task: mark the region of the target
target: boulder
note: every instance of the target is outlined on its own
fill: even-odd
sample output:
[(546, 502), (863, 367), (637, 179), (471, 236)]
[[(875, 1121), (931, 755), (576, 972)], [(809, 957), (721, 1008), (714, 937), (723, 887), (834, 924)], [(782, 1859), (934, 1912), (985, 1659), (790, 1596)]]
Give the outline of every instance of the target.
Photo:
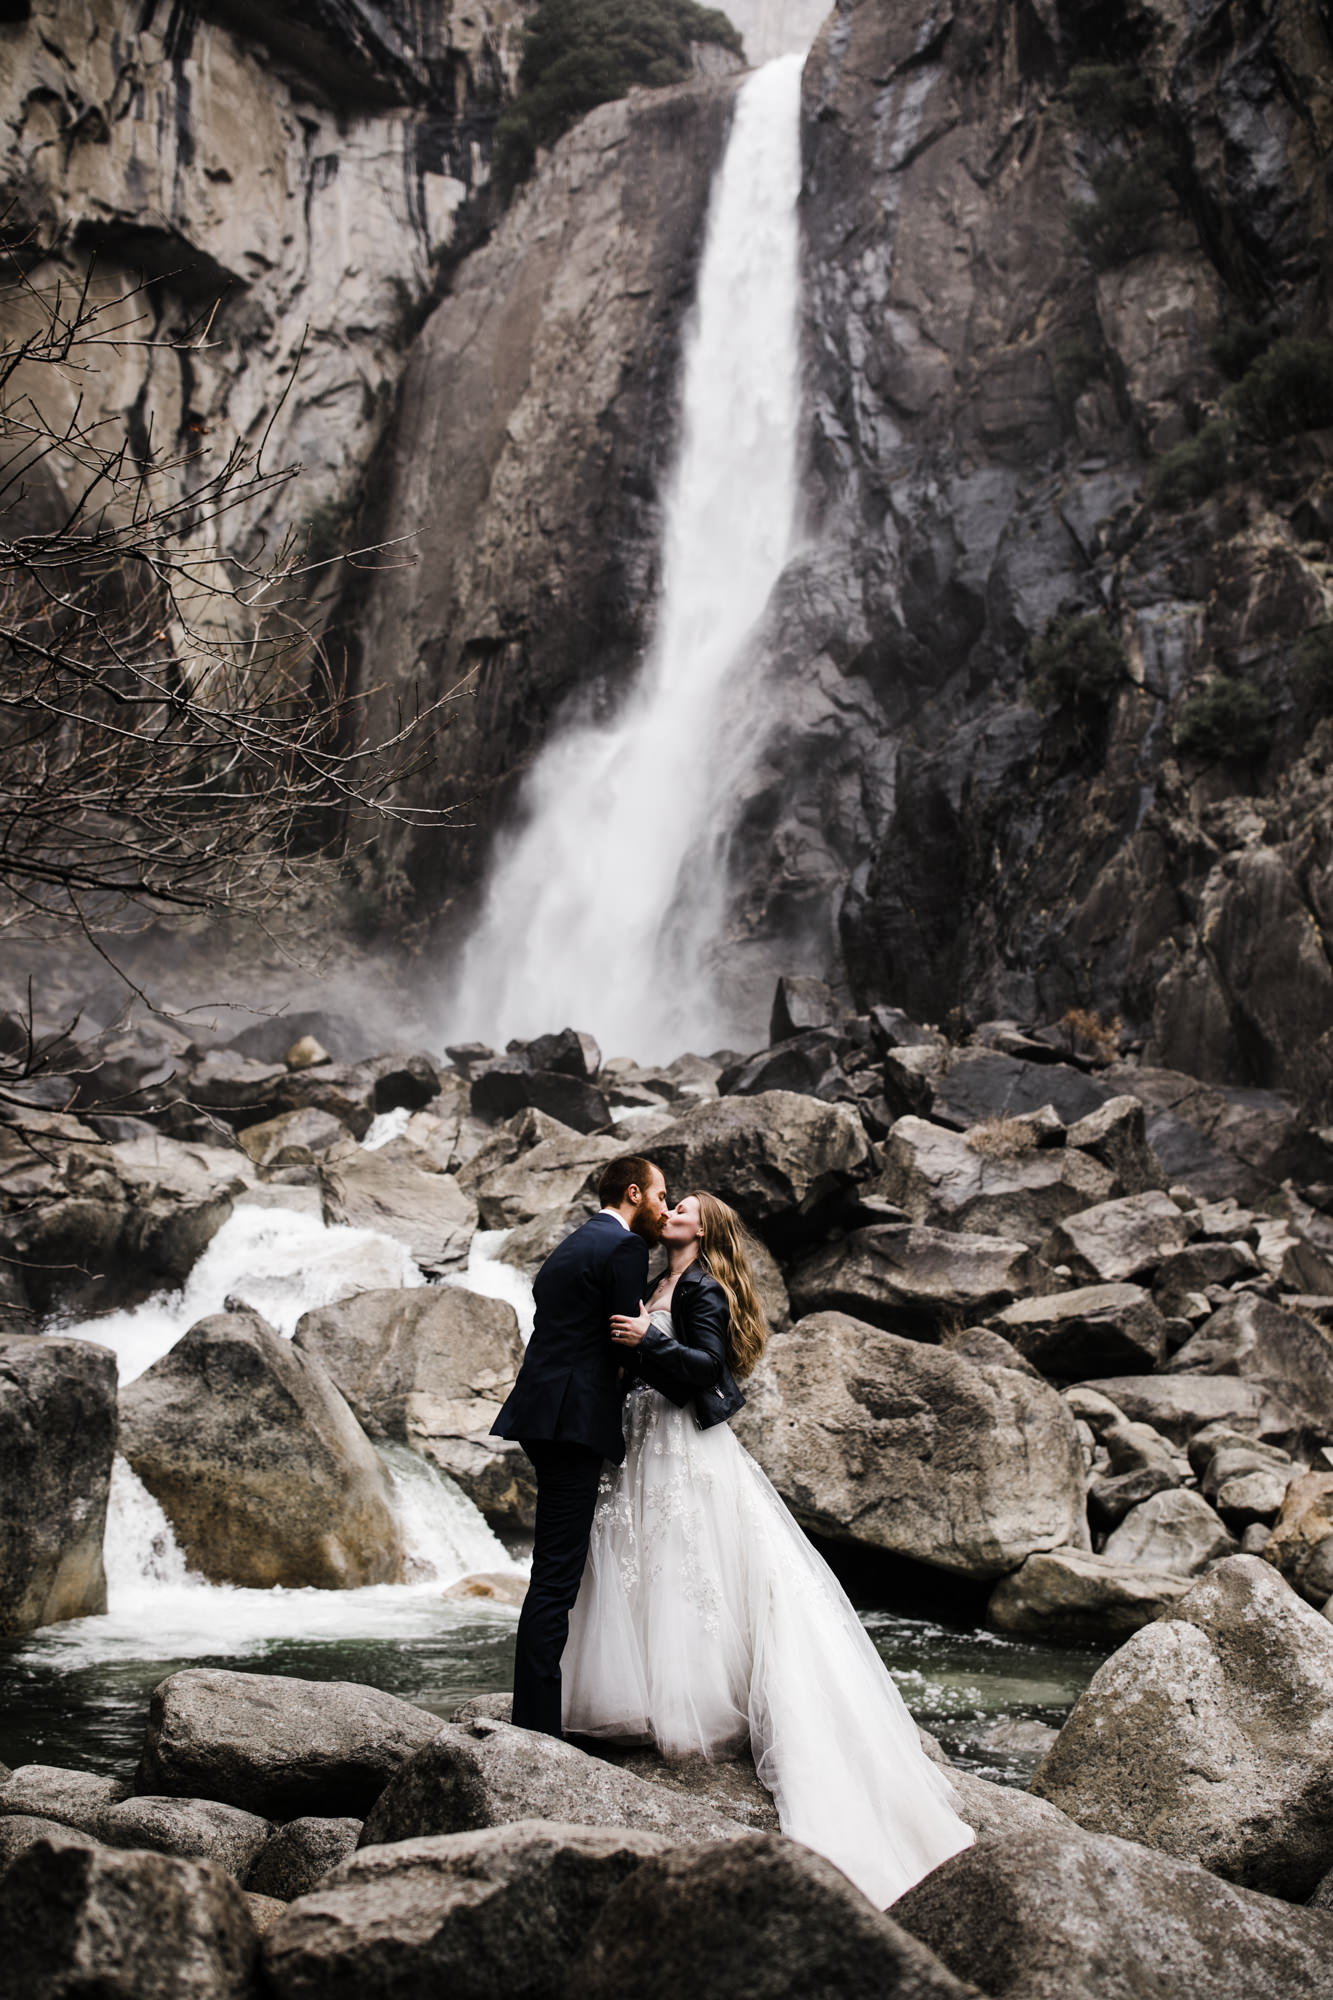
[(725, 1069), (717, 1081), (721, 1095), (755, 1095), (770, 1091), (786, 1091), (832, 1100), (852, 1096), (850, 1083), (841, 1066), (841, 1057), (852, 1045), (834, 1028), (808, 1030), (765, 1050), (757, 1051)]
[(1116, 1093), (1108, 1086), (1069, 1064), (1028, 1061), (985, 1048), (949, 1049), (930, 1082), (930, 1117), (961, 1130), (993, 1119), (1010, 1118), (1051, 1106), (1067, 1125), (1090, 1115)]
[(86, 1341), (51, 1335), (0, 1334), (0, 1636), (16, 1636), (55, 1622), (102, 1612), (107, 1607), (103, 1544), (111, 1468), (117, 1438), (116, 1361), (111, 1350)]
[(512, 1230), (496, 1251), (498, 1260), (509, 1264), (533, 1277), (541, 1265), (562, 1240), (598, 1211), (596, 1195), (586, 1191), (577, 1197), (568, 1207), (549, 1211)]
[(1085, 1386), (1106, 1396), (1128, 1419), (1145, 1422), (1177, 1443), (1184, 1443), (1205, 1426), (1221, 1421), (1260, 1438), (1289, 1443), (1300, 1436), (1305, 1428), (1301, 1415), (1264, 1382), (1191, 1374), (1175, 1375), (1160, 1373), (1147, 1376), (1124, 1376), (1091, 1379)]
[(1257, 1225), (1256, 1257), (1261, 1269), (1288, 1293), (1318, 1296), (1327, 1299), (1333, 1296), (1333, 1262), (1300, 1232), (1287, 1217), (1262, 1218)]
[(1211, 1286), (1228, 1286), (1235, 1280), (1252, 1275), (1259, 1268), (1253, 1253), (1245, 1242), (1197, 1240), (1187, 1248), (1165, 1258), (1157, 1268), (1154, 1278), (1154, 1291), (1164, 1310), (1170, 1310), (1174, 1301), (1186, 1302), (1196, 1293), (1206, 1294)]
[(328, 1818), (305, 1816), (291, 1820), (273, 1832), (252, 1863), (245, 1881), (246, 1891), (288, 1903), (311, 1892), (336, 1866), (355, 1852), (363, 1823), (357, 1818)]
[(254, 1165), (261, 1169), (312, 1164), (333, 1146), (347, 1139), (349, 1129), (339, 1120), (324, 1110), (310, 1109), (284, 1113), (246, 1128), (240, 1135), (241, 1146)]
[(1236, 1883), (1294, 1900), (1308, 1896), (1333, 1862), (1333, 1626), (1295, 1595), (1274, 1569), (1255, 1556), (1239, 1555), (1218, 1564), (1154, 1623), (1136, 1634), (1097, 1671), (1035, 1775), (1032, 1788), (1093, 1832), (1110, 1833), (1194, 1862)]
[(365, 1055), (367, 1047), (365, 1023), (353, 1016), (331, 1010), (295, 1010), (262, 1016), (230, 1039), (227, 1047), (253, 1059), (270, 1064), (284, 1062), (290, 1049), (304, 1039), (313, 1039), (330, 1052), (330, 1059), (340, 1063), (354, 1063)]
[(107, 1161), (121, 1183), (129, 1207), (118, 1253), (125, 1264), (141, 1265), (157, 1276), (181, 1284), (256, 1177), (252, 1164), (240, 1150), (195, 1142), (183, 1142), (151, 1130), (108, 1148)]
[(714, 1841), (737, 1836), (739, 1825), (710, 1805), (638, 1777), (565, 1742), (482, 1716), (445, 1726), (404, 1764), (371, 1808), (359, 1842), (363, 1848), (432, 1834), (466, 1832), (527, 1819), (558, 1819), (569, 1824), (639, 1829), (667, 1835), (674, 1841)]
[(1105, 1429), (1101, 1440), (1109, 1456), (1106, 1469), (1097, 1473), (1090, 1483), (1089, 1496), (1093, 1516), (1102, 1526), (1120, 1520), (1132, 1508), (1161, 1492), (1182, 1485), (1190, 1476), (1189, 1461), (1150, 1425), (1125, 1421)]
[(891, 1332), (931, 1334), (941, 1321), (960, 1313), (974, 1319), (1000, 1310), (1023, 1293), (1044, 1291), (1053, 1281), (1022, 1242), (978, 1234), (964, 1234), (912, 1225), (884, 1223), (858, 1229), (808, 1255), (791, 1272), (789, 1284), (792, 1307), (798, 1316), (828, 1312), (846, 1313)]
[(306, 1034), (301, 1036), (288, 1047), (283, 1058), (286, 1067), (290, 1070), (300, 1070), (332, 1062), (331, 1054), (315, 1036)]
[(663, 1173), (672, 1199), (703, 1188), (727, 1202), (774, 1244), (787, 1233), (814, 1230), (822, 1213), (871, 1170), (872, 1155), (858, 1114), (850, 1107), (779, 1090), (753, 1096), (708, 1100), (689, 1109), (653, 1142), (652, 1157)]
[(971, 1143), (979, 1133), (964, 1134), (910, 1115), (897, 1120), (885, 1145), (885, 1171), (869, 1188), (902, 1208), (912, 1221), (942, 1229), (964, 1230), (1021, 1240), (1035, 1250), (1062, 1218), (1107, 1199), (1118, 1190), (1115, 1175), (1089, 1155), (1060, 1146), (1032, 1145), (1028, 1126), (1018, 1124), (1012, 1152)]
[(518, 1056), (486, 1063), (473, 1070), (469, 1101), (473, 1115), (490, 1124), (510, 1117), (528, 1107), (537, 1109), (580, 1133), (589, 1133), (610, 1123), (610, 1108), (603, 1093), (586, 1079), (573, 1075), (533, 1069)]
[(265, 1991), (276, 2000), (499, 2000), (562, 2000), (567, 1973), (585, 1947), (607, 1897), (648, 1859), (671, 1845), (650, 1832), (528, 1820), (515, 1824), (368, 1848), (342, 1864), (333, 1876), (293, 1905), (264, 1939)]
[(591, 1929), (587, 1950), (570, 1973), (565, 1992), (592, 2000), (621, 2000), (629, 1993), (653, 2000), (694, 1993), (715, 2000), (920, 2000), (969, 2000), (976, 1990), (956, 1980), (937, 1959), (862, 1896), (833, 1864), (798, 1844), (770, 1834), (751, 1834), (721, 1850), (684, 1849), (646, 1859), (608, 1899)]
[(424, 1170), (401, 1157), (386, 1157), (387, 1149), (370, 1152), (348, 1143), (328, 1150), (321, 1158), (320, 1181), (325, 1222), (379, 1231), (404, 1243), (419, 1266), (430, 1275), (465, 1264), (477, 1221), (476, 1207), (451, 1175)]
[(1219, 1880), (1204, 1870), (1110, 1837), (1074, 1837), (1056, 1829), (1033, 1829), (1008, 1841), (979, 1843), (944, 1864), (893, 1906), (893, 1919), (931, 1950), (962, 1980), (973, 1981), (992, 2000), (1194, 2000), (1311, 2000), (1324, 1989), (1333, 1941), (1333, 1916), (1292, 1909)]
[(483, 1228), (505, 1229), (515, 1227), (553, 1210), (563, 1210), (582, 1193), (595, 1200), (594, 1189), (607, 1162), (620, 1156), (626, 1149), (614, 1136), (572, 1134), (544, 1140), (477, 1182), (477, 1199)]
[(988, 1607), (989, 1620), (1001, 1631), (1038, 1634), (1054, 1640), (1103, 1642), (1136, 1631), (1155, 1618), (1188, 1588), (1188, 1580), (1177, 1574), (1155, 1570), (1077, 1549), (1063, 1549), (1030, 1555), (1018, 1570), (1003, 1578), (992, 1592)]
[(494, 1523), (531, 1530), (536, 1488), (528, 1459), (518, 1448), (488, 1433), (513, 1384), (524, 1354), (516, 1317), (510, 1305), (451, 1285), (362, 1293), (350, 1300), (305, 1314), (298, 1326), (293, 1345), (316, 1359), (340, 1390), (369, 1436), (403, 1442), (447, 1472)]
[(188, 1859), (213, 1861), (242, 1883), (273, 1831), (268, 1820), (236, 1807), (207, 1799), (149, 1795), (128, 1798), (106, 1810), (98, 1823), (98, 1835), (108, 1847), (144, 1849)]
[[(1006, 1840), (1032, 1830), (1062, 1830), (1066, 1836), (1078, 1837), (1081, 1830), (1052, 1804), (1012, 1785), (994, 1782), (955, 1766), (942, 1753), (934, 1760), (946, 1767), (958, 1802), (959, 1815), (974, 1831), (977, 1841)], [(1009, 1719), (997, 1727), (1012, 1731), (1017, 1728), (1043, 1730), (1043, 1724), (1016, 1723)], [(994, 1729), (987, 1736), (994, 1741)]]
[(1323, 1434), (1333, 1439), (1333, 1333), (1311, 1319), (1249, 1293), (1230, 1300), (1208, 1319), (1167, 1363), (1167, 1373), (1236, 1376), (1265, 1383), (1286, 1402), (1306, 1413)]
[(354, 1683), (320, 1681), (193, 1667), (170, 1676), (154, 1689), (135, 1788), (139, 1794), (218, 1800), (275, 1822), (299, 1816), (362, 1816), (401, 1766), (439, 1732), (439, 1718), (381, 1691)]
[(823, 1535), (903, 1555), (952, 1573), (986, 1580), (1007, 1573), (1035, 1551), (1077, 1543), (1086, 1535), (1082, 1457), (1073, 1418), (1054, 1390), (1007, 1367), (979, 1366), (949, 1352), (883, 1332), (842, 1314), (821, 1312), (774, 1336), (735, 1428), (803, 1525)]
[(1075, 1279), (1085, 1284), (1116, 1283), (1132, 1280), (1156, 1269), (1167, 1257), (1184, 1247), (1192, 1231), (1186, 1218), (1166, 1193), (1154, 1190), (1097, 1204), (1076, 1215), (1068, 1216), (1043, 1243), (1040, 1254), (1046, 1264), (1067, 1266)]
[(769, 1044), (779, 1044), (808, 1030), (835, 1026), (842, 1017), (843, 1010), (830, 987), (816, 978), (784, 975), (777, 982), (770, 1014)]
[(121, 1393), (121, 1449), (170, 1520), (189, 1564), (211, 1580), (255, 1586), (350, 1588), (398, 1580), (404, 1558), (384, 1467), (320, 1362), (281, 1338), (255, 1312), (243, 1311), (204, 1319)]
[(52, 1819), (16, 1813), (0, 1815), (0, 1876), (4, 1873), (18, 1856), (39, 1842), (48, 1844), (55, 1848), (71, 1847), (84, 1848), (101, 1844), (91, 1835)]
[(1200, 1494), (1180, 1487), (1161, 1491), (1127, 1511), (1107, 1539), (1102, 1550), (1103, 1558), (1121, 1565), (1130, 1564), (1180, 1577), (1194, 1576), (1210, 1562), (1235, 1553), (1237, 1543), (1217, 1513)]
[[(255, 1058), (235, 1048), (219, 1048), (200, 1053), (190, 1061), (184, 1077), (189, 1101), (199, 1108), (220, 1113), (232, 1125), (242, 1127), (272, 1116), (280, 1107), (276, 1094), (288, 1075), (280, 1052), (270, 1061)], [(359, 1136), (368, 1128), (371, 1114), (367, 1105)], [(356, 1125), (350, 1117), (347, 1121), (355, 1133)], [(321, 1077), (332, 1073), (321, 1071)]]
[(590, 1081), (596, 1078), (601, 1065), (601, 1054), (594, 1036), (566, 1027), (557, 1033), (544, 1034), (525, 1044), (510, 1042), (507, 1053), (519, 1054), (531, 1069), (575, 1077)]
[(1272, 1534), (1264, 1545), (1263, 1555), (1309, 1603), (1323, 1606), (1333, 1599), (1333, 1472), (1311, 1471), (1288, 1483)]
[(1043, 1379), (1037, 1369), (1019, 1353), (1010, 1341), (988, 1327), (963, 1328), (956, 1331), (946, 1326), (940, 1330), (940, 1345), (962, 1358), (979, 1364), (1012, 1368), (1035, 1380)]
[(1132, 1284), (1098, 1284), (1042, 1297), (1018, 1299), (995, 1317), (994, 1325), (1022, 1354), (1046, 1375), (1066, 1380), (1081, 1380), (1118, 1371), (1146, 1372), (1161, 1364), (1166, 1352), (1166, 1322), (1147, 1292)]
[(459, 1185), (475, 1199), (478, 1187), (489, 1176), (547, 1140), (565, 1140), (578, 1143), (581, 1138), (573, 1129), (537, 1110), (528, 1107), (494, 1128), (479, 1128), (486, 1132), (484, 1142), (476, 1149), (458, 1175)]
[(253, 2000), (257, 1936), (240, 1889), (218, 1865), (143, 1851), (119, 1852), (104, 1848), (37, 1841), (16, 1858), (0, 1882), (0, 1993), (8, 2000), (185, 2000)]
[(96, 1836), (105, 1812), (129, 1796), (131, 1787), (121, 1780), (66, 1767), (31, 1764), (15, 1768), (0, 1783), (0, 1815), (36, 1816)]
[(1117, 1184), (1113, 1193), (1119, 1197), (1166, 1187), (1166, 1176), (1148, 1138), (1144, 1107), (1135, 1096), (1120, 1096), (1111, 1098), (1067, 1128), (1066, 1145), (1091, 1156), (1111, 1171)]

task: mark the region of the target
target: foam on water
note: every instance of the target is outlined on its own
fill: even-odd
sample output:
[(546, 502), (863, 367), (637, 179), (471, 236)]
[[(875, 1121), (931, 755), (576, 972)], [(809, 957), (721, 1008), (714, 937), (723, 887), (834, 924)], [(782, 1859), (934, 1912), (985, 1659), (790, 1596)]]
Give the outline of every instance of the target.
[(223, 1311), (229, 1298), (250, 1306), (281, 1334), (290, 1337), (303, 1313), (367, 1290), (423, 1285), (426, 1281), (403, 1244), (377, 1232), (334, 1225), (295, 1209), (261, 1207), (241, 1203), (223, 1224), (179, 1291), (158, 1293), (137, 1307), (93, 1318), (59, 1330), (112, 1347), (117, 1355), (121, 1385), (133, 1381), (202, 1318)]

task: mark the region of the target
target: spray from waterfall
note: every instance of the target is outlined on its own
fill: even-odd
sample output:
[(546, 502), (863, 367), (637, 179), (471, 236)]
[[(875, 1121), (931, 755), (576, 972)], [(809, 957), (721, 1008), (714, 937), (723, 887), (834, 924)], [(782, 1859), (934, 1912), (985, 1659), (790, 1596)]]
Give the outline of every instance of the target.
[(685, 348), (680, 447), (666, 499), (662, 589), (654, 637), (636, 686), (609, 727), (570, 726), (550, 740), (529, 776), (517, 830), (497, 848), (485, 908), (463, 958), (449, 1013), (451, 1035), (496, 1043), (572, 1023), (595, 1034), (605, 1051), (666, 1059), (686, 1047), (712, 1049), (732, 1032), (724, 997), (708, 971), (708, 951), (722, 927), (725, 886), (710, 839), (724, 774), (735, 768), (720, 726), (755, 632), (791, 547), (797, 500), (800, 394), (798, 328), (799, 55), (788, 55), (755, 72), (738, 94), (732, 132), (713, 188), (693, 322)]

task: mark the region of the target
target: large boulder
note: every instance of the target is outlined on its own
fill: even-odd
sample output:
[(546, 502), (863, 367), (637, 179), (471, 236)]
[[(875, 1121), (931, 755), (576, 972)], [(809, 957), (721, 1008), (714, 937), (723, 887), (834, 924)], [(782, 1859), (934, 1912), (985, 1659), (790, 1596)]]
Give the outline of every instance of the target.
[(819, 1313), (774, 1336), (736, 1428), (803, 1526), (835, 1539), (868, 1545), (958, 1574), (987, 1580), (1016, 1568), (1032, 1552), (1079, 1543), (1086, 1535), (1082, 1457), (1074, 1421), (1055, 1390), (1008, 1367), (979, 1366), (952, 1353), (884, 1332), (840, 1313)]
[(1157, 1374), (1093, 1378), (1084, 1386), (1105, 1396), (1129, 1419), (1146, 1423), (1177, 1443), (1185, 1443), (1200, 1430), (1220, 1421), (1258, 1438), (1286, 1445), (1298, 1439), (1305, 1431), (1303, 1416), (1266, 1383), (1223, 1376)]
[(519, 1448), (488, 1434), (512, 1386), (524, 1356), (516, 1316), (510, 1305), (451, 1285), (362, 1293), (350, 1300), (307, 1313), (298, 1325), (293, 1345), (322, 1364), (369, 1435), (399, 1441), (424, 1455), (455, 1479), (494, 1524), (531, 1529), (536, 1489), (529, 1462)]
[(1112, 1088), (1069, 1064), (1045, 1061), (1033, 1062), (986, 1048), (942, 1049), (929, 1074), (928, 1111), (933, 1119), (961, 1130), (993, 1120), (1016, 1117), (1051, 1105), (1067, 1125), (1093, 1113), (1115, 1094)]
[(1324, 1607), (1333, 1601), (1333, 1473), (1314, 1470), (1288, 1483), (1272, 1532), (1263, 1548), (1263, 1555), (1307, 1601)]
[(1091, 1156), (1110, 1170), (1116, 1181), (1113, 1195), (1129, 1195), (1167, 1186), (1165, 1174), (1147, 1135), (1145, 1110), (1138, 1098), (1118, 1095), (1068, 1126), (1065, 1144)]
[(1116, 1835), (1202, 1865), (1234, 1882), (1296, 1900), (1308, 1895), (1333, 1862), (1333, 1628), (1259, 1559), (1241, 1554), (1217, 1565), (1155, 1622), (1136, 1634), (1098, 1670), (1033, 1779), (1033, 1788), (1091, 1831)]
[(107, 1809), (98, 1823), (97, 1834), (106, 1845), (123, 1849), (145, 1849), (189, 1859), (215, 1861), (241, 1883), (274, 1831), (267, 1819), (233, 1806), (209, 1799), (150, 1796), (131, 1797)]
[(1001, 1579), (992, 1593), (988, 1608), (990, 1620), (1000, 1631), (1038, 1634), (1051, 1639), (1101, 1642), (1137, 1631), (1159, 1615), (1189, 1587), (1184, 1577), (1073, 1548), (1030, 1555), (1019, 1569)]
[(1120, 1193), (1114, 1172), (1086, 1153), (1060, 1146), (1032, 1146), (1029, 1128), (1014, 1121), (1015, 1149), (982, 1147), (982, 1134), (965, 1134), (909, 1115), (895, 1122), (884, 1149), (884, 1173), (872, 1186), (919, 1224), (1018, 1239), (1035, 1251), (1059, 1220)]
[(96, 1836), (105, 1812), (130, 1795), (131, 1786), (120, 1780), (68, 1767), (31, 1764), (14, 1768), (0, 1783), (0, 1815), (20, 1815), (40, 1817)]
[(694, 1190), (706, 1189), (734, 1207), (751, 1226), (762, 1230), (771, 1241), (816, 1225), (818, 1215), (870, 1172), (872, 1155), (859, 1115), (850, 1107), (784, 1091), (699, 1102), (653, 1140), (650, 1156), (663, 1171), (672, 1200)]
[(1333, 1333), (1310, 1318), (1251, 1294), (1240, 1294), (1215, 1311), (1167, 1363), (1167, 1373), (1235, 1376), (1268, 1384), (1284, 1401), (1306, 1413), (1328, 1438), (1333, 1439)]
[(265, 1938), (263, 1957), (266, 1991), (277, 2000), (503, 2000), (562, 2000), (567, 1972), (581, 1954), (609, 1895), (647, 1859), (670, 1847), (669, 1839), (647, 1831), (525, 1820), (517, 1824), (409, 1840), (360, 1852), (288, 1911)]
[(58, 1821), (36, 1816), (16, 1813), (0, 1815), (0, 1875), (4, 1874), (18, 1856), (39, 1842), (49, 1844), (55, 1848), (96, 1846), (100, 1844), (92, 1835), (77, 1830)]
[(799, 1262), (789, 1278), (792, 1307), (798, 1315), (827, 1312), (847, 1313), (892, 1332), (930, 1334), (942, 1321), (961, 1313), (971, 1318), (998, 1311), (1023, 1293), (1043, 1291), (1054, 1282), (1020, 1241), (977, 1234), (965, 1234), (905, 1224), (880, 1223), (852, 1231), (845, 1239), (827, 1244)]
[(359, 1842), (363, 1848), (433, 1834), (466, 1832), (527, 1819), (555, 1819), (578, 1825), (637, 1828), (667, 1835), (677, 1841), (713, 1841), (736, 1836), (741, 1828), (711, 1804), (648, 1781), (560, 1740), (479, 1716), (443, 1727), (392, 1779), (369, 1813)]
[(536, 1109), (579, 1132), (588, 1133), (610, 1122), (610, 1108), (603, 1093), (590, 1081), (568, 1073), (534, 1068), (520, 1054), (480, 1064), (474, 1073), (470, 1093), (472, 1115), (485, 1122), (504, 1121), (525, 1108)]
[(511, 1229), (553, 1210), (564, 1210), (578, 1195), (593, 1190), (605, 1165), (626, 1150), (622, 1143), (612, 1137), (575, 1133), (543, 1140), (477, 1182), (477, 1198), (482, 1226), (489, 1229)]
[(1166, 1322), (1147, 1291), (1131, 1284), (1099, 1284), (1045, 1296), (1020, 1298), (993, 1318), (994, 1327), (1043, 1373), (1067, 1381), (1119, 1372), (1148, 1372), (1163, 1361), (1166, 1350)]
[(284, 1113), (244, 1129), (239, 1136), (242, 1149), (256, 1167), (261, 1170), (313, 1164), (332, 1147), (348, 1139), (348, 1128), (337, 1118), (322, 1109), (308, 1109)]
[(1188, 1219), (1167, 1194), (1155, 1190), (1099, 1203), (1078, 1214), (1066, 1217), (1041, 1246), (1041, 1255), (1046, 1264), (1066, 1266), (1077, 1280), (1085, 1284), (1122, 1283), (1150, 1273), (1168, 1257), (1185, 1246), (1192, 1232)]
[(245, 1883), (247, 1891), (287, 1902), (309, 1893), (337, 1866), (355, 1852), (363, 1823), (352, 1817), (324, 1817), (307, 1815), (289, 1821), (274, 1831), (252, 1862)]
[(451, 1175), (422, 1169), (411, 1157), (404, 1158), (387, 1148), (370, 1152), (349, 1142), (329, 1149), (321, 1158), (320, 1175), (324, 1221), (381, 1232), (405, 1243), (417, 1265), (431, 1275), (465, 1264), (477, 1221), (477, 1208)]
[(355, 1683), (318, 1681), (193, 1667), (170, 1676), (154, 1689), (135, 1787), (137, 1794), (218, 1800), (275, 1822), (299, 1816), (361, 1817), (408, 1758), (432, 1740), (441, 1726), (437, 1717), (381, 1691)]
[(17, 1857), (0, 1882), (0, 1994), (11, 2000), (191, 2000), (253, 2000), (257, 1937), (241, 1891), (224, 1870), (212, 1862), (191, 1861), (156, 1853), (37, 1841)]
[(106, 1610), (103, 1540), (111, 1469), (117, 1439), (116, 1362), (112, 1351), (90, 1342), (56, 1336), (0, 1335), (0, 1636), (20, 1635), (41, 1626)]
[(587, 1951), (570, 1976), (565, 1992), (592, 2000), (622, 2000), (627, 1993), (658, 2000), (694, 1993), (715, 2000), (858, 2000), (970, 2000), (976, 1989), (962, 1983), (890, 1917), (880, 1912), (828, 1860), (793, 1842), (768, 1834), (751, 1834), (723, 1849), (686, 1849), (646, 1859), (609, 1898), (592, 1930)]
[(973, 1982), (992, 2000), (1199, 2000), (1312, 2000), (1325, 1989), (1333, 1946), (1333, 1915), (1296, 1910), (1226, 1883), (1196, 1867), (1109, 1837), (1071, 1837), (1059, 1829), (1032, 1829), (1009, 1840), (981, 1843), (950, 1859), (893, 1906), (893, 1919), (939, 1957), (958, 1978)]
[(189, 1564), (212, 1581), (271, 1587), (351, 1588), (399, 1579), (403, 1553), (384, 1466), (320, 1362), (281, 1338), (254, 1312), (242, 1311), (203, 1319), (121, 1394), (121, 1448), (141, 1480), (165, 1510)]
[(1237, 1543), (1218, 1514), (1198, 1492), (1179, 1487), (1162, 1490), (1128, 1510), (1106, 1540), (1101, 1554), (1108, 1560), (1120, 1564), (1130, 1564), (1180, 1577), (1194, 1576), (1209, 1563), (1237, 1552)]

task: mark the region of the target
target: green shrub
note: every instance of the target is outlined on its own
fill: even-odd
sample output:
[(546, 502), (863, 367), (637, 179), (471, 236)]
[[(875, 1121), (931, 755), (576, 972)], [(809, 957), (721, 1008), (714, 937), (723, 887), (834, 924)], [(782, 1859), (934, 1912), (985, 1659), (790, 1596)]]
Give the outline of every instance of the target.
[(1030, 650), (1030, 669), (1034, 691), (1043, 705), (1070, 706), (1088, 711), (1104, 708), (1129, 669), (1124, 649), (1100, 613), (1055, 617)]
[(1175, 512), (1208, 497), (1225, 482), (1230, 468), (1231, 444), (1229, 428), (1223, 419), (1214, 419), (1204, 426), (1197, 435), (1171, 448), (1156, 461), (1149, 474), (1148, 497), (1153, 504)]
[(1167, 173), (1171, 155), (1160, 140), (1148, 139), (1127, 156), (1113, 155), (1091, 172), (1094, 200), (1073, 205), (1068, 218), (1074, 238), (1097, 268), (1110, 268), (1152, 247), (1164, 210), (1175, 204)]
[(1077, 65), (1070, 74), (1062, 94), (1075, 119), (1082, 125), (1101, 132), (1121, 132), (1149, 123), (1154, 111), (1151, 87), (1146, 77), (1137, 71), (1107, 62)]
[(1270, 345), (1271, 335), (1262, 329), (1241, 321), (1226, 328), (1213, 339), (1208, 350), (1210, 357), (1221, 373), (1234, 383), (1238, 381)]
[(542, 0), (525, 24), (518, 93), (495, 127), (494, 173), (502, 191), (511, 192), (531, 171), (538, 147), (551, 145), (583, 115), (601, 103), (622, 97), (635, 85), (658, 87), (684, 81), (691, 72), (690, 42), (714, 42), (741, 54), (742, 38), (724, 14), (689, 0)]
[(1333, 623), (1313, 628), (1304, 635), (1297, 646), (1297, 663), (1300, 680), (1311, 707), (1319, 714), (1333, 714)]
[(1333, 425), (1333, 341), (1288, 337), (1276, 341), (1250, 367), (1230, 398), (1241, 421), (1261, 438), (1271, 443), (1299, 431)]
[(1212, 762), (1246, 763), (1263, 756), (1272, 741), (1273, 727), (1270, 701), (1259, 687), (1219, 674), (1183, 703), (1174, 733), (1177, 749)]

